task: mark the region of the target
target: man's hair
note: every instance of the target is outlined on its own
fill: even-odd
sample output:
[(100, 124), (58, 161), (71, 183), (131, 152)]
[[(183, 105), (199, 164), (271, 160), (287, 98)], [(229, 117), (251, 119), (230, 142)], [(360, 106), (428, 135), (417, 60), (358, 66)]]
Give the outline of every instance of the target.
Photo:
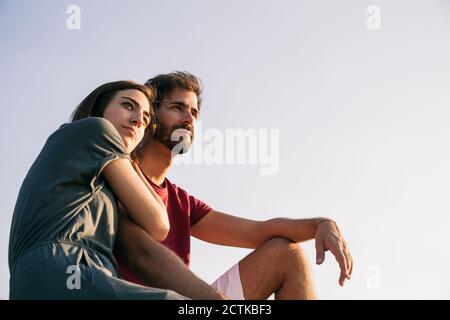
[(195, 93), (197, 97), (198, 105), (198, 109), (200, 110), (202, 99), (202, 95), (203, 87), (202, 82), (199, 78), (188, 72), (177, 71), (167, 74), (161, 74), (149, 80), (144, 84), (154, 89), (156, 96), (154, 103), (155, 109), (159, 109), (160, 106), (163, 100), (169, 96), (176, 89), (180, 89), (190, 91)]

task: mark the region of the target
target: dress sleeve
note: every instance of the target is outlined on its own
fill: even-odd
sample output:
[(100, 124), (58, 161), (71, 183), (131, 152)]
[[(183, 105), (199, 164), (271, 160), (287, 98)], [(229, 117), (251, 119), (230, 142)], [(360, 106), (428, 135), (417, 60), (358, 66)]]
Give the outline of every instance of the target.
[(123, 141), (113, 124), (104, 118), (96, 117), (91, 117), (73, 122), (62, 127), (58, 131), (57, 139), (59, 140), (58, 145), (65, 144), (61, 151), (67, 154), (64, 158), (71, 162), (70, 168), (79, 168), (78, 172), (88, 174), (90, 177), (80, 177), (80, 181), (86, 178), (89, 178), (91, 186), (94, 190), (96, 181), (107, 164), (111, 161), (120, 158), (125, 158), (130, 159), (130, 155), (126, 151)]
[(123, 141), (116, 129), (107, 119), (93, 117), (86, 119), (86, 128), (85, 132), (89, 135), (86, 138), (88, 152), (90, 152), (90, 158), (94, 160), (97, 165), (95, 175), (98, 176), (107, 163), (118, 158), (130, 158), (130, 155), (126, 151)]

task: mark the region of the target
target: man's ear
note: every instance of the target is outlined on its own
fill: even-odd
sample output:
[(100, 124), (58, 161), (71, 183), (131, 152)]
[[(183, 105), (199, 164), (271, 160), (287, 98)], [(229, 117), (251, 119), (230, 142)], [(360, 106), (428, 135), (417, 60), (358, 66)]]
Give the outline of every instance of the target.
[(151, 118), (151, 120), (150, 129), (154, 138), (155, 137), (157, 136), (158, 125), (158, 121), (156, 117), (156, 115)]
[(162, 133), (162, 127), (156, 114), (155, 115), (151, 120), (150, 128), (151, 129), (146, 131), (152, 131), (152, 135), (154, 139), (159, 140), (160, 137), (161, 139)]

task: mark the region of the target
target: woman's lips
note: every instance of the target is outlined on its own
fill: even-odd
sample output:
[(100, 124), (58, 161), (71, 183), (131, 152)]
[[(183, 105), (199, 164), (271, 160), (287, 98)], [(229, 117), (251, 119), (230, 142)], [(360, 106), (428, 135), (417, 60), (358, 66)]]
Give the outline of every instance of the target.
[(123, 126), (123, 127), (127, 133), (135, 138), (137, 138), (137, 134), (135, 130), (129, 127)]

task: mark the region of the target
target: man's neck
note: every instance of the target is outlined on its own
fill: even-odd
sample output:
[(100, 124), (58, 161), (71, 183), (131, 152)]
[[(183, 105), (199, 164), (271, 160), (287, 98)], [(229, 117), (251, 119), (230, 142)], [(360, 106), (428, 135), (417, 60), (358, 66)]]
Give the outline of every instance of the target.
[(161, 186), (164, 182), (166, 176), (172, 164), (171, 151), (166, 147), (162, 144), (156, 140), (150, 139), (146, 144), (144, 148), (139, 155), (139, 161), (140, 167), (144, 174), (156, 185)]

